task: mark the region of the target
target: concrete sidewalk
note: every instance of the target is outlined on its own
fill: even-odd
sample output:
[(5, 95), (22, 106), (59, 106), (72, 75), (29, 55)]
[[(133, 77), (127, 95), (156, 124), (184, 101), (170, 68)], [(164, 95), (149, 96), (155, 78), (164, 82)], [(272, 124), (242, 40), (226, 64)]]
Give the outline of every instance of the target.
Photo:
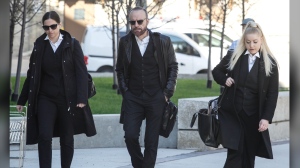
[[(199, 152), (196, 150), (165, 149), (164, 149), (160, 148), (158, 151), (158, 154), (155, 168), (214, 168), (222, 168), (226, 158), (226, 150), (222, 149), (213, 151), (203, 152)], [(126, 148), (94, 148), (90, 149), (75, 149), (74, 157), (72, 164), (72, 168), (131, 168), (130, 158)], [(277, 142), (273, 144), (273, 150), (274, 158), (273, 160), (265, 159), (257, 157), (256, 162), (256, 168), (289, 168), (289, 141), (283, 141), (281, 142)], [(30, 151), (26, 151), (24, 164), (24, 168), (39, 168), (38, 159), (38, 154), (37, 150), (32, 150)], [(52, 167), (56, 168), (60, 167), (60, 155), (59, 150), (53, 150), (52, 157)], [(17, 164), (18, 160), (11, 160), (11, 167), (13, 164)]]

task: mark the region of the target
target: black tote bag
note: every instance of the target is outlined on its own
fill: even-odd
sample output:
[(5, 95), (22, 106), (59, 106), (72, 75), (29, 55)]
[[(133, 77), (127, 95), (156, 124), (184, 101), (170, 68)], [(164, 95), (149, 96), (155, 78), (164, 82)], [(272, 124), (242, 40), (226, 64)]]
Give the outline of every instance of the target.
[(195, 113), (192, 118), (190, 126), (192, 128), (194, 124), (197, 117), (198, 117), (198, 131), (201, 139), (206, 146), (217, 148), (221, 144), (220, 127), (220, 123), (218, 118), (218, 114), (221, 102), (224, 96), (225, 92), (227, 88), (226, 87), (222, 95), (217, 98), (213, 99), (208, 102), (208, 108), (200, 109), (199, 112)]

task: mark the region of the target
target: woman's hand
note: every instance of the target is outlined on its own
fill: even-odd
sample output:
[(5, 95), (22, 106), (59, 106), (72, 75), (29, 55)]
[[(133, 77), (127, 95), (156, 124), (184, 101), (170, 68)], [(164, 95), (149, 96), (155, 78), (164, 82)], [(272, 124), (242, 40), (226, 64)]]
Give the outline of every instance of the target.
[(84, 108), (86, 104), (82, 103), (78, 103), (80, 104), (77, 104), (77, 107), (83, 108), (83, 106)]
[(262, 132), (268, 129), (269, 121), (264, 119), (260, 119), (262, 120), (259, 122), (259, 127), (258, 131), (261, 132)]
[(234, 79), (233, 79), (230, 77), (228, 77), (225, 83), (226, 86), (231, 87), (231, 85), (235, 84), (234, 83)]
[(21, 105), (17, 105), (16, 108), (18, 112), (22, 112), (23, 110), (23, 106)]

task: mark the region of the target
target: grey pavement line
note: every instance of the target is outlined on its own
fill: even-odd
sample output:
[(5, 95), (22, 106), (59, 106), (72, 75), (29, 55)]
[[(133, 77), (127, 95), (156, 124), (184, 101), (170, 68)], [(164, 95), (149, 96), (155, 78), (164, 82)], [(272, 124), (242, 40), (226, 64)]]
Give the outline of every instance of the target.
[(217, 149), (209, 151), (195, 151), (190, 153), (182, 154), (171, 156), (170, 156), (163, 158), (159, 158), (157, 162), (156, 162), (157, 164), (167, 162), (178, 160), (194, 157), (201, 156), (201, 155), (205, 155), (217, 153), (224, 152), (227, 150), (225, 149), (221, 148), (223, 149)]
[[(156, 164), (168, 162), (178, 160), (185, 159), (193, 157), (195, 157), (203, 155), (207, 155), (217, 153), (224, 152), (227, 150), (224, 148), (220, 148), (222, 149), (218, 149), (209, 151), (196, 151), (184, 154), (181, 154), (172, 156), (168, 156), (164, 158), (158, 158), (156, 162)], [(272, 142), (272, 146), (284, 144), (289, 143), (289, 140), (284, 140), (286, 141), (282, 141)], [(117, 168), (131, 168), (131, 165), (128, 165), (119, 167)]]
[[(209, 151), (196, 151), (189, 153), (177, 155), (165, 157), (166, 158), (159, 158), (157, 162), (155, 163), (161, 163), (177, 160), (189, 158), (198, 156), (212, 154), (217, 153), (224, 152), (228, 149), (222, 148), (221, 149), (217, 149)], [(286, 141), (282, 141), (274, 142), (273, 141), (272, 146), (277, 145), (279, 145), (289, 143), (289, 140), (284, 140)]]

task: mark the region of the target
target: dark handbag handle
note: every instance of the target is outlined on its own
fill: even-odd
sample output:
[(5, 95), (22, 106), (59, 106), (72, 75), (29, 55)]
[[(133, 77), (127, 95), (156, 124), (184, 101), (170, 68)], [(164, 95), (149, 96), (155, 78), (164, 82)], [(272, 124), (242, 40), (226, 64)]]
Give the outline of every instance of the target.
[(190, 126), (192, 128), (198, 115), (198, 112), (194, 114), (191, 121)]
[(218, 108), (222, 107), (221, 106), (221, 103), (223, 99), (228, 87), (225, 86), (225, 88), (221, 94), (220, 100), (218, 102)]
[[(195, 122), (196, 118), (197, 118), (199, 113), (204, 113), (205, 110), (207, 113), (207, 109), (200, 109), (199, 112), (195, 113), (194, 114), (191, 121), (190, 126), (192, 128)], [(225, 87), (225, 88), (220, 96), (221, 96), (219, 101), (218, 102), (218, 108), (220, 108), (221, 104), (222, 101), (226, 92), (228, 87)], [(211, 104), (215, 99), (209, 101), (209, 106), (211, 106)]]

